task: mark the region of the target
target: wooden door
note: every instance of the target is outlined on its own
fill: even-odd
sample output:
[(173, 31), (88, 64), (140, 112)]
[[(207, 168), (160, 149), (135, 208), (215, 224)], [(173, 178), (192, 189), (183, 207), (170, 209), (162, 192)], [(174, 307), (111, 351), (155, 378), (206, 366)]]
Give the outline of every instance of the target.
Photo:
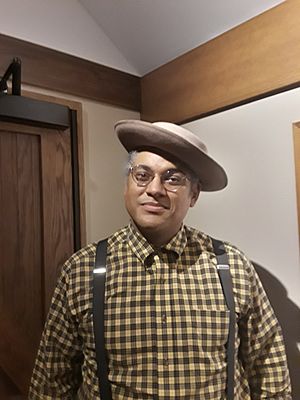
[(58, 273), (62, 263), (74, 252), (72, 181), (71, 150), (70, 129), (49, 129), (0, 121), (0, 338), (0, 399), (25, 399), (36, 353), (45, 318)]

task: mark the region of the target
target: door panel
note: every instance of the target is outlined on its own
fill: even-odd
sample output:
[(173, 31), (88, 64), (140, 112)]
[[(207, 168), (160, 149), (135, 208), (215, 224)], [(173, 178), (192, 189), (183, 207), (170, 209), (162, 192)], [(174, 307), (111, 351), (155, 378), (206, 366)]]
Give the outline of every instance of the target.
[(0, 298), (0, 344), (0, 398), (10, 399), (26, 397), (30, 377), (43, 325), (59, 270), (62, 264), (74, 251), (73, 241), (72, 200), (72, 181), (70, 131), (32, 127), (24, 125), (0, 122)]
[(1, 400), (9, 399), (12, 400), (23, 400), (25, 396), (20, 395), (19, 391), (0, 367), (0, 390)]
[(42, 134), (41, 139), (42, 184), (43, 202), (43, 212), (44, 260), (45, 312), (46, 313), (49, 307), (50, 302), (59, 270), (64, 261), (67, 259), (72, 252), (74, 244), (73, 239), (72, 189), (71, 154), (70, 131), (58, 131), (54, 134)]

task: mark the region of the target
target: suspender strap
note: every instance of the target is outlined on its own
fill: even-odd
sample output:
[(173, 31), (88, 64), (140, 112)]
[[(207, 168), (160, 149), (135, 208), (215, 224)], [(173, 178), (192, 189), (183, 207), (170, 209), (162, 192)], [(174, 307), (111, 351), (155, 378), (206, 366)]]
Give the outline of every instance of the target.
[(217, 266), (219, 277), (221, 283), (227, 306), (230, 312), (229, 328), (229, 332), (227, 344), (227, 386), (226, 390), (227, 396), (227, 400), (234, 400), (234, 383), (235, 361), (235, 327), (236, 321), (232, 279), (229, 265), (228, 256), (225, 250), (223, 242), (217, 240), (212, 238), (213, 247), (217, 260)]
[(107, 239), (104, 239), (97, 244), (95, 266), (93, 272), (93, 320), (95, 343), (97, 366), (97, 374), (99, 381), (99, 389), (101, 400), (108, 400), (112, 399), (110, 384), (108, 378), (108, 364), (105, 347), (105, 340), (104, 335), (105, 331), (104, 326), (105, 288), (106, 268)]

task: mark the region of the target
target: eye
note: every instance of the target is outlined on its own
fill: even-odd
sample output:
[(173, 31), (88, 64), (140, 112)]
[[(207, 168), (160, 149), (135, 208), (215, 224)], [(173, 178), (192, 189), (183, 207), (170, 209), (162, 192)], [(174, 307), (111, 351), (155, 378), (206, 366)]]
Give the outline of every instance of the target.
[(168, 172), (164, 178), (164, 182), (165, 182), (172, 186), (178, 186), (182, 185), (183, 181), (184, 181), (185, 177), (182, 173), (178, 172)]
[(138, 170), (133, 170), (134, 177), (136, 180), (136, 181), (141, 183), (148, 182), (150, 179), (151, 181), (152, 176), (148, 171), (141, 169), (136, 169)]

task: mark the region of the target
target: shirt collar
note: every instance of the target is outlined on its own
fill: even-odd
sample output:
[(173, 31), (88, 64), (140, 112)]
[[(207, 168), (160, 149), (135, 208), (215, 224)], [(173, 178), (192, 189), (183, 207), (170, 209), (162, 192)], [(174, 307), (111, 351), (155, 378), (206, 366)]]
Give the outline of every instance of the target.
[(180, 229), (174, 237), (164, 246), (160, 249), (157, 249), (147, 241), (145, 237), (141, 233), (136, 226), (133, 221), (130, 221), (128, 228), (128, 234), (127, 236), (128, 244), (131, 248), (134, 254), (139, 258), (141, 262), (145, 263), (146, 259), (151, 255), (159, 251), (160, 250), (164, 252), (173, 252), (177, 258), (182, 254), (187, 243), (187, 237), (185, 227), (183, 224)]
[(187, 242), (187, 237), (185, 227), (183, 224), (180, 229), (177, 233), (163, 248), (167, 250), (167, 251), (171, 251), (176, 253), (178, 257), (182, 254), (186, 246)]
[(155, 251), (153, 247), (145, 238), (141, 233), (136, 226), (133, 221), (130, 221), (128, 228), (127, 241), (129, 246), (133, 252), (140, 260), (140, 261), (144, 263), (147, 257)]

